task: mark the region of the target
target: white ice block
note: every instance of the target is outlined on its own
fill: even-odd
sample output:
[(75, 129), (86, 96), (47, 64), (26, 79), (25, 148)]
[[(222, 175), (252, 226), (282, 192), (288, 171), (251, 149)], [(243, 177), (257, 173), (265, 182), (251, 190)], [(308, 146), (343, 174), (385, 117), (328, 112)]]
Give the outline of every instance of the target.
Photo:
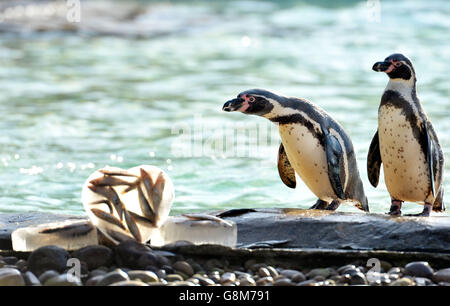
[(13, 251), (30, 252), (40, 247), (48, 245), (55, 245), (63, 248), (67, 250), (75, 250), (90, 245), (98, 244), (97, 230), (89, 220), (69, 220), (67, 221), (57, 222), (21, 228), (14, 230), (11, 235)]
[[(140, 165), (127, 170), (114, 167), (106, 167), (96, 171), (89, 176), (82, 187), (82, 202), (88, 216), (94, 225), (110, 240), (116, 244), (125, 239), (134, 239), (137, 237), (131, 232), (138, 233), (139, 239), (135, 239), (141, 242), (146, 242), (154, 235), (158, 236), (159, 227), (166, 219), (169, 214), (174, 197), (174, 186), (169, 176), (158, 167), (150, 165)], [(113, 175), (114, 178), (127, 182), (131, 184), (140, 180), (139, 186), (141, 191), (141, 196), (150, 201), (144, 181), (141, 171), (145, 171), (150, 178), (154, 185), (149, 188), (153, 190), (159, 190), (160, 197), (156, 206), (152, 207), (154, 216), (153, 220), (148, 219), (145, 211), (139, 196), (138, 188), (132, 188), (126, 192), (129, 186), (111, 184), (106, 188), (112, 188), (119, 198), (123, 205), (121, 215), (114, 206), (112, 213), (107, 204), (100, 202), (107, 198), (100, 193), (96, 193), (91, 189), (93, 181), (100, 180), (105, 177), (103, 170), (114, 172), (120, 172), (125, 175)], [(132, 219), (130, 223), (125, 216), (125, 211), (132, 216), (128, 220)], [(158, 183), (158, 179), (161, 175), (162, 185)], [(103, 185), (98, 185), (100, 189), (104, 188)], [(132, 230), (130, 226), (134, 227)]]
[(154, 233), (150, 241), (150, 245), (160, 246), (182, 240), (191, 242), (195, 244), (217, 244), (226, 246), (235, 247), (237, 242), (237, 227), (235, 223), (229, 221), (219, 222), (212, 220), (195, 220), (182, 216), (169, 217), (164, 224), (160, 227), (159, 233)]

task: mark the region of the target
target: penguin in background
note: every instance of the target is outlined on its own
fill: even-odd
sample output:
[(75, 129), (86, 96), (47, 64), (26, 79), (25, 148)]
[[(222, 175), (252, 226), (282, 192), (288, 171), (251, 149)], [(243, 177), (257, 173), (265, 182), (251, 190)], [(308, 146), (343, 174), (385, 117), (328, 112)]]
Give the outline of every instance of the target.
[(387, 189), (391, 197), (390, 215), (401, 215), (401, 209), (403, 202), (414, 202), (424, 205), (423, 211), (412, 216), (429, 216), (431, 211), (445, 211), (443, 199), (444, 189), (443, 184), (444, 156), (438, 138), (430, 121), (425, 112), (417, 95), (416, 86), (416, 75), (411, 60), (401, 54), (392, 54), (383, 61), (378, 62), (373, 65), (372, 70), (379, 72), (385, 72), (390, 79), (383, 93), (378, 111), (378, 129), (373, 138), (369, 149), (367, 161), (367, 168), (369, 180), (374, 187), (378, 186), (381, 164), (383, 164), (384, 176)]
[(223, 106), (223, 110), (228, 112), (237, 111), (245, 114), (261, 116), (277, 124), (282, 141), (278, 154), (278, 170), (281, 180), (290, 188), (296, 188), (296, 172), (318, 199), (311, 209), (319, 209), (336, 210), (342, 202), (350, 201), (358, 208), (367, 212), (369, 208), (358, 169), (352, 143), (349, 137), (343, 129), (331, 116), (318, 106), (304, 99), (283, 97), (263, 89), (252, 89), (240, 93), (236, 98), (226, 102)]

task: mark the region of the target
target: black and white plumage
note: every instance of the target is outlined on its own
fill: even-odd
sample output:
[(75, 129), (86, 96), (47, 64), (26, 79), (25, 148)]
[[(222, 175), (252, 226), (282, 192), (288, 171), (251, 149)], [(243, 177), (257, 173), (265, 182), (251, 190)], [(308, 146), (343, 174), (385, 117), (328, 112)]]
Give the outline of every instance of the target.
[(278, 160), (278, 168), (281, 179), (289, 188), (295, 188), (296, 184), (295, 172), (296, 172), (309, 188), (319, 199), (312, 208), (335, 210), (343, 201), (351, 201), (357, 207), (365, 211), (369, 211), (367, 200), (359, 173), (352, 142), (341, 126), (328, 114), (319, 107), (304, 99), (283, 97), (262, 89), (252, 89), (240, 93), (237, 98), (224, 103), (223, 111), (237, 111), (247, 114), (259, 115), (277, 124), (282, 141), (279, 149)]
[(401, 54), (392, 54), (383, 61), (375, 63), (373, 67), (373, 71), (384, 72), (389, 76), (389, 81), (383, 93), (378, 111), (378, 129), (370, 145), (368, 156), (367, 165), (369, 179), (374, 188), (378, 185), (380, 169), (383, 163), (385, 182), (391, 197), (391, 208), (389, 214), (394, 215), (401, 215), (401, 206), (404, 201), (414, 202), (424, 204), (424, 210), (416, 216), (429, 216), (431, 210), (440, 211), (445, 210), (443, 199), (443, 179), (444, 159), (437, 135), (418, 98), (416, 88), (416, 78), (415, 71), (411, 62), (407, 57)]

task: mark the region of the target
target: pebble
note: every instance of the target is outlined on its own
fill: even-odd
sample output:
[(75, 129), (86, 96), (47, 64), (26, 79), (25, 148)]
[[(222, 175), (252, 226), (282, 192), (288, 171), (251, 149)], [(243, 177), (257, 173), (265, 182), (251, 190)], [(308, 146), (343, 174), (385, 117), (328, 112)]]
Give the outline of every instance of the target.
[(450, 268), (446, 268), (446, 269), (439, 270), (434, 273), (432, 278), (434, 282), (438, 283), (443, 282), (445, 282), (450, 283)]
[(102, 275), (98, 275), (94, 276), (88, 279), (85, 284), (87, 286), (97, 286), (99, 282), (103, 279), (104, 276)]
[(291, 279), (292, 281), (297, 283), (302, 282), (306, 280), (306, 276), (301, 272), (296, 270), (284, 269), (286, 270), (282, 270), (280, 274), (286, 276), (286, 277)]
[(414, 280), (417, 286), (427, 286), (433, 283), (432, 282), (430, 279), (426, 278), (419, 277), (415, 277)]
[(354, 271), (356, 268), (356, 266), (352, 264), (348, 265), (346, 265), (341, 267), (337, 269), (338, 274), (344, 275), (342, 274), (347, 274), (347, 272), (345, 271), (353, 269)]
[(0, 268), (0, 286), (24, 286), (25, 282), (19, 270), (12, 268)]
[(366, 278), (364, 274), (360, 272), (358, 272), (354, 274), (350, 274), (350, 285), (367, 285), (368, 283)]
[(321, 276), (325, 279), (329, 277), (330, 276), (337, 274), (333, 269), (329, 268), (317, 268), (319, 269), (314, 269), (312, 270), (308, 273), (306, 275), (307, 278), (311, 279), (317, 276)]
[(127, 240), (122, 242), (114, 248), (115, 254), (115, 259), (118, 265), (123, 267), (127, 267), (133, 269), (146, 269), (147, 266), (162, 266), (162, 264), (158, 258), (158, 256), (152, 252), (152, 251), (148, 246), (141, 244), (136, 241), (132, 240)]
[(244, 278), (239, 278), (240, 286), (256, 286), (256, 283), (254, 279), (250, 277), (242, 277)]
[(261, 277), (267, 277), (271, 276), (270, 272), (269, 271), (266, 267), (260, 267), (258, 270), (258, 275)]
[(184, 261), (176, 261), (172, 266), (174, 269), (185, 274), (189, 277), (193, 275), (194, 273), (194, 271), (192, 267), (188, 262)]
[(212, 286), (216, 284), (214, 281), (208, 278), (200, 276), (195, 276), (195, 278), (197, 278), (202, 286)]
[(396, 280), (389, 285), (390, 286), (412, 286), (414, 285), (414, 281), (412, 279), (405, 277), (404, 277), (397, 280)]
[(280, 278), (276, 280), (275, 280), (273, 284), (275, 286), (295, 286), (295, 282), (294, 284), (289, 278)]
[(235, 273), (229, 272), (227, 272), (223, 274), (220, 279), (220, 283), (223, 285), (230, 285), (235, 283), (237, 279)]
[(419, 277), (430, 278), (434, 275), (434, 271), (430, 266), (428, 262), (423, 261), (419, 261), (417, 262), (412, 262), (406, 265), (405, 268), (405, 274), (408, 275)]
[(126, 281), (122, 281), (111, 284), (108, 286), (147, 286), (149, 285), (141, 281), (133, 280), (124, 280)]
[(220, 283), (221, 279), (220, 273), (218, 271), (214, 271), (212, 272), (207, 276), (216, 283)]
[(81, 286), (82, 284), (80, 279), (74, 275), (64, 273), (66, 274), (62, 274), (52, 277), (45, 281), (44, 285), (47, 286)]
[(102, 279), (96, 284), (99, 286), (107, 286), (111, 284), (127, 280), (129, 280), (127, 273), (120, 269), (116, 269), (104, 275)]
[(389, 270), (388, 271), (389, 274), (401, 274), (403, 272), (401, 268), (397, 267), (394, 267)]
[(28, 271), (23, 274), (23, 278), (25, 282), (25, 285), (30, 286), (40, 286), (41, 284), (41, 283), (37, 277), (30, 271)]
[(53, 277), (58, 276), (59, 274), (57, 271), (53, 270), (48, 270), (40, 275), (38, 279), (39, 279), (40, 283), (43, 284), (49, 279)]
[(168, 274), (165, 279), (169, 282), (178, 281), (182, 281), (184, 280), (183, 277), (178, 274)]
[(296, 287), (297, 286), (317, 286), (318, 284), (313, 280), (308, 280), (301, 282), (297, 283)]
[(273, 278), (270, 276), (266, 276), (268, 277), (263, 277), (257, 280), (256, 283), (257, 286), (264, 286), (273, 284)]
[(158, 276), (153, 272), (149, 271), (141, 270), (134, 270), (126, 272), (131, 280), (140, 280), (141, 282), (148, 283), (158, 282), (159, 280)]
[(105, 246), (99, 245), (91, 245), (93, 246), (88, 246), (80, 249), (72, 253), (72, 257), (77, 258), (81, 261), (86, 263), (89, 270), (93, 270), (102, 266), (110, 266), (113, 262), (114, 258), (113, 257), (113, 253), (111, 249)]
[(271, 277), (272, 276), (274, 278), (279, 276), (279, 274), (275, 268), (271, 266), (267, 266), (267, 270), (269, 271)]
[(67, 268), (67, 262), (69, 258), (68, 252), (62, 248), (57, 246), (44, 246), (39, 248), (32, 252), (28, 258), (28, 270), (32, 271), (36, 276), (40, 276), (44, 272), (50, 270), (54, 270), (61, 273)]
[(105, 270), (101, 269), (95, 269), (89, 272), (89, 278), (91, 278), (97, 276), (102, 276), (106, 274), (107, 272)]

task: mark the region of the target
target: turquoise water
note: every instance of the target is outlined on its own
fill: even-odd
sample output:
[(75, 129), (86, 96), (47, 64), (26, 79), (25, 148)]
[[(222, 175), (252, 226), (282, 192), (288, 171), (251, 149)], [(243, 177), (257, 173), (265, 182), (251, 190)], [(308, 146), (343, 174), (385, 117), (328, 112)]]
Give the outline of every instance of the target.
[[(450, 193), (450, 85), (450, 1), (339, 1), (300, 2), (292, 1), (177, 1), (168, 3), (141, 1), (138, 8), (147, 12), (139, 17), (142, 26), (148, 25), (143, 35), (52, 31), (4, 31), (0, 33), (0, 182), (0, 212), (43, 211), (84, 214), (80, 196), (82, 183), (96, 169), (109, 165), (127, 168), (142, 164), (153, 164), (167, 171), (175, 184), (176, 197), (171, 214), (216, 209), (247, 207), (290, 207), (307, 208), (315, 202), (315, 196), (300, 182), (295, 190), (288, 189), (279, 179), (276, 167), (276, 157), (279, 141), (276, 129), (262, 118), (220, 111), (223, 103), (243, 90), (258, 87), (287, 95), (307, 98), (324, 108), (342, 124), (353, 140), (364, 185), (373, 212), (386, 212), (389, 208), (389, 197), (382, 179), (377, 190), (368, 183), (365, 164), (368, 147), (376, 128), (378, 103), (388, 77), (371, 70), (372, 64), (395, 52), (402, 52), (413, 60), (417, 72), (419, 97), (438, 134), (445, 153), (445, 190)], [(422, 206), (405, 203), (404, 213), (421, 212)], [(351, 206), (345, 205), (339, 211), (358, 211)], [(109, 11), (114, 12), (114, 1)]]

